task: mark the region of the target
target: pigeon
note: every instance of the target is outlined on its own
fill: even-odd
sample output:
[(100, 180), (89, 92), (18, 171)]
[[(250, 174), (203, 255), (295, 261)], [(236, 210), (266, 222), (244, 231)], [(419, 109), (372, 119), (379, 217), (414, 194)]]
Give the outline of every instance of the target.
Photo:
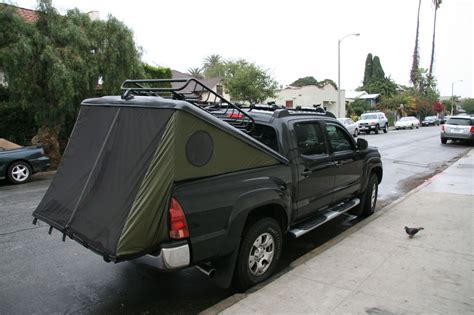
[(409, 236), (411, 238), (421, 230), (425, 230), (424, 229), (423, 227), (414, 228), (410, 228), (406, 226), (405, 225), (405, 230), (406, 232)]

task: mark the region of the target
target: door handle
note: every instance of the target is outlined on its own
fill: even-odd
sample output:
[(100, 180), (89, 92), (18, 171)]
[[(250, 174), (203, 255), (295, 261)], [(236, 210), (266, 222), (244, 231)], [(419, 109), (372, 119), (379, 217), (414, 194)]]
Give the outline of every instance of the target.
[(300, 174), (304, 177), (309, 177), (307, 176), (311, 175), (312, 171), (306, 169)]

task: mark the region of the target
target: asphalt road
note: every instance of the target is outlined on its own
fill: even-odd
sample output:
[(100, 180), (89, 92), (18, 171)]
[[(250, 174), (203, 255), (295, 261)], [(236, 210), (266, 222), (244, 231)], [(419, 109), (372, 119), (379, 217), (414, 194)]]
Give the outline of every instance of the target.
[[(43, 223), (33, 227), (31, 214), (48, 187), (50, 180), (37, 179), (27, 184), (12, 186), (0, 181), (0, 314), (100, 313), (197, 313), (235, 293), (232, 289), (223, 290), (216, 287), (201, 273), (191, 268), (171, 273), (163, 273), (137, 262), (128, 262), (117, 264), (106, 264), (101, 258), (69, 239), (64, 244), (59, 233), (47, 234), (48, 227)], [(417, 130), (391, 131), (387, 134), (364, 135), (371, 146), (377, 146), (382, 153), (384, 166), (384, 179), (380, 187), (379, 208), (402, 196), (425, 179), (438, 172), (469, 150), (467, 145), (454, 144), (440, 145), (438, 127), (428, 127)], [(287, 242), (280, 266), (280, 271), (291, 262), (358, 222), (348, 215), (336, 219), (295, 241)]]

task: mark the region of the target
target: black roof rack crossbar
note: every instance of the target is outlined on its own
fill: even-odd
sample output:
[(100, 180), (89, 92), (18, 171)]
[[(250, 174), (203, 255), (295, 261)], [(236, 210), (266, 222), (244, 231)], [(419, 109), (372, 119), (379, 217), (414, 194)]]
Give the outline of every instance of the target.
[(194, 78), (186, 79), (154, 79), (126, 80), (121, 84), (122, 98), (127, 99), (134, 97), (131, 95), (140, 95), (159, 96), (176, 100), (182, 100), (192, 104), (237, 128), (249, 133), (253, 130), (255, 124), (254, 119), (239, 107), (211, 89), (200, 81)]

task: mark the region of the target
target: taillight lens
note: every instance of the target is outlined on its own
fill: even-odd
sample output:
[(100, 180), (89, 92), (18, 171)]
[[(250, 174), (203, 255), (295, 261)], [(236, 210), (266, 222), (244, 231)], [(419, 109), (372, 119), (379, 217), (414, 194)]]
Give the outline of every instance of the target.
[(474, 126), (471, 126), (470, 131), (472, 133), (474, 133)]
[[(441, 131), (445, 131), (445, 126), (443, 123), (441, 126)], [(472, 130), (472, 129), (471, 128), (471, 130)]]
[(230, 113), (225, 115), (228, 117), (231, 118), (242, 118), (244, 117), (243, 114), (239, 113)]
[(172, 239), (183, 239), (189, 237), (189, 232), (185, 216), (182, 208), (178, 201), (174, 198), (172, 198), (170, 204), (169, 212), (170, 224), (169, 237)]

